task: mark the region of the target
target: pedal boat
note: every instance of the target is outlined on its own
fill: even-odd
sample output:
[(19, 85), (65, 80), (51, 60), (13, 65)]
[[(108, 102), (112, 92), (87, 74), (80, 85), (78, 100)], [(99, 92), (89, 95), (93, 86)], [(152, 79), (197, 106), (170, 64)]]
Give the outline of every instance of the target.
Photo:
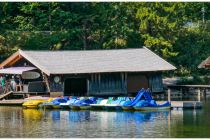
[(27, 101), (22, 104), (23, 108), (37, 109), (39, 107), (37, 106), (43, 103), (48, 101), (46, 100), (38, 99), (40, 100), (31, 100)]
[(151, 104), (145, 104), (147, 105), (142, 104), (138, 105), (137, 103), (137, 105), (133, 107), (136, 111), (151, 111), (166, 110), (170, 110), (171, 109), (171, 105), (168, 101), (162, 104), (156, 104), (155, 101)]
[(91, 109), (96, 110), (100, 110), (104, 109), (104, 105), (107, 103), (108, 99), (103, 99), (103, 101), (102, 99), (98, 105), (98, 103), (94, 104), (90, 104), (91, 108)]

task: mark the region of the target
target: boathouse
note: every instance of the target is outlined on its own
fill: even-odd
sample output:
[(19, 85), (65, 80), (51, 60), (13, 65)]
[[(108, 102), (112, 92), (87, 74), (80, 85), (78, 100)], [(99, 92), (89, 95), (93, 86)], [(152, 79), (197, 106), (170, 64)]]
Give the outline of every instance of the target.
[(141, 48), (135, 49), (96, 50), (64, 51), (31, 51), (19, 50), (0, 64), (0, 74), (14, 74), (22, 76), (23, 92), (31, 93), (36, 92), (45, 92), (55, 96), (59, 95), (72, 96), (70, 95), (81, 96), (123, 96), (132, 95), (142, 88), (149, 88), (154, 93), (163, 91), (162, 72), (170, 70), (175, 70), (176, 68), (154, 53), (145, 47)]
[(210, 55), (208, 58), (203, 61), (199, 64), (198, 68), (210, 68)]

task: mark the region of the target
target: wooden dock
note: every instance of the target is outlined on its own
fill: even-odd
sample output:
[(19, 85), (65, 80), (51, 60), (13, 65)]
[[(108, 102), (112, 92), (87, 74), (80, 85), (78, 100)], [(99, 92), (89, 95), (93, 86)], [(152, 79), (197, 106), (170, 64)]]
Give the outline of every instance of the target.
[[(203, 107), (203, 103), (199, 101), (171, 101), (171, 104), (172, 108), (179, 109), (179, 108), (186, 109), (199, 109)], [(158, 104), (161, 104), (165, 102), (166, 101), (157, 101)]]
[(23, 106), (21, 105), (25, 102), (24, 101), (23, 99), (18, 99), (20, 100), (2, 100), (0, 101), (0, 105), (13, 106)]
[(199, 102), (201, 101), (201, 97), (207, 98), (206, 97), (206, 90), (209, 89), (210, 89), (210, 85), (167, 85), (168, 91), (168, 100), (171, 101), (171, 95), (174, 93), (170, 91), (173, 89), (176, 89), (177, 91), (177, 89), (181, 91), (181, 95), (185, 94), (184, 93), (183, 91), (185, 90), (194, 89), (196, 91), (197, 97), (197, 101)]
[(0, 96), (0, 100), (7, 97), (8, 96), (14, 93), (12, 92), (14, 91), (10, 91), (4, 94), (1, 94)]

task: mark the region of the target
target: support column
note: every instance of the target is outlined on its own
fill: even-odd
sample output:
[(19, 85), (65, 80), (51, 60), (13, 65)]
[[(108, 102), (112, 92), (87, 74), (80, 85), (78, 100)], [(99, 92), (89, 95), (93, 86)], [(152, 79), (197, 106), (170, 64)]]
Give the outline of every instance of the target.
[(90, 81), (91, 80), (87, 79), (87, 96), (89, 96), (90, 90)]
[(198, 98), (199, 103), (201, 99), (201, 90), (202, 89), (198, 88), (198, 94), (197, 96)]
[(47, 89), (50, 94), (50, 87), (47, 75), (43, 73), (42, 76), (43, 74), (44, 80), (46, 83)]
[(127, 72), (123, 73), (125, 74), (124, 77), (124, 82), (125, 80), (124, 84), (125, 88), (125, 93), (128, 94), (127, 83)]
[(206, 96), (207, 92), (206, 94), (207, 91), (206, 90), (208, 89), (204, 88), (204, 92), (203, 95), (205, 102), (206, 100)]
[(125, 83), (126, 83), (125, 78), (125, 73), (122, 72), (121, 75), (121, 87), (123, 94), (126, 94), (126, 90)]
[(168, 88), (168, 101), (171, 102), (171, 90), (172, 89)]
[(101, 74), (99, 72), (98, 76), (98, 80), (99, 84), (98, 91), (101, 92)]

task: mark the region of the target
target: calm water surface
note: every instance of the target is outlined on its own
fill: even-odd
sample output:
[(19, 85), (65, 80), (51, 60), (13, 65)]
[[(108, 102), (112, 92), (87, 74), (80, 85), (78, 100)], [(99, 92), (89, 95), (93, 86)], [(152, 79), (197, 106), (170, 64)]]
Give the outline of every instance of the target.
[(95, 137), (99, 138), (101, 137), (122, 138), (120, 137), (129, 138), (139, 138), (144, 137), (148, 138), (155, 137), (162, 138), (197, 137), (201, 137), (210, 138), (210, 99), (204, 103), (204, 108), (199, 110), (174, 110), (170, 111), (150, 112), (117, 112), (95, 111), (81, 111), (59, 110), (48, 110), (24, 109), (20, 107), (6, 107), (0, 106), (0, 137), (13, 138), (13, 137), (20, 138), (28, 137), (35, 138), (39, 138), (41, 137), (46, 138), (50, 137), (59, 138)]

